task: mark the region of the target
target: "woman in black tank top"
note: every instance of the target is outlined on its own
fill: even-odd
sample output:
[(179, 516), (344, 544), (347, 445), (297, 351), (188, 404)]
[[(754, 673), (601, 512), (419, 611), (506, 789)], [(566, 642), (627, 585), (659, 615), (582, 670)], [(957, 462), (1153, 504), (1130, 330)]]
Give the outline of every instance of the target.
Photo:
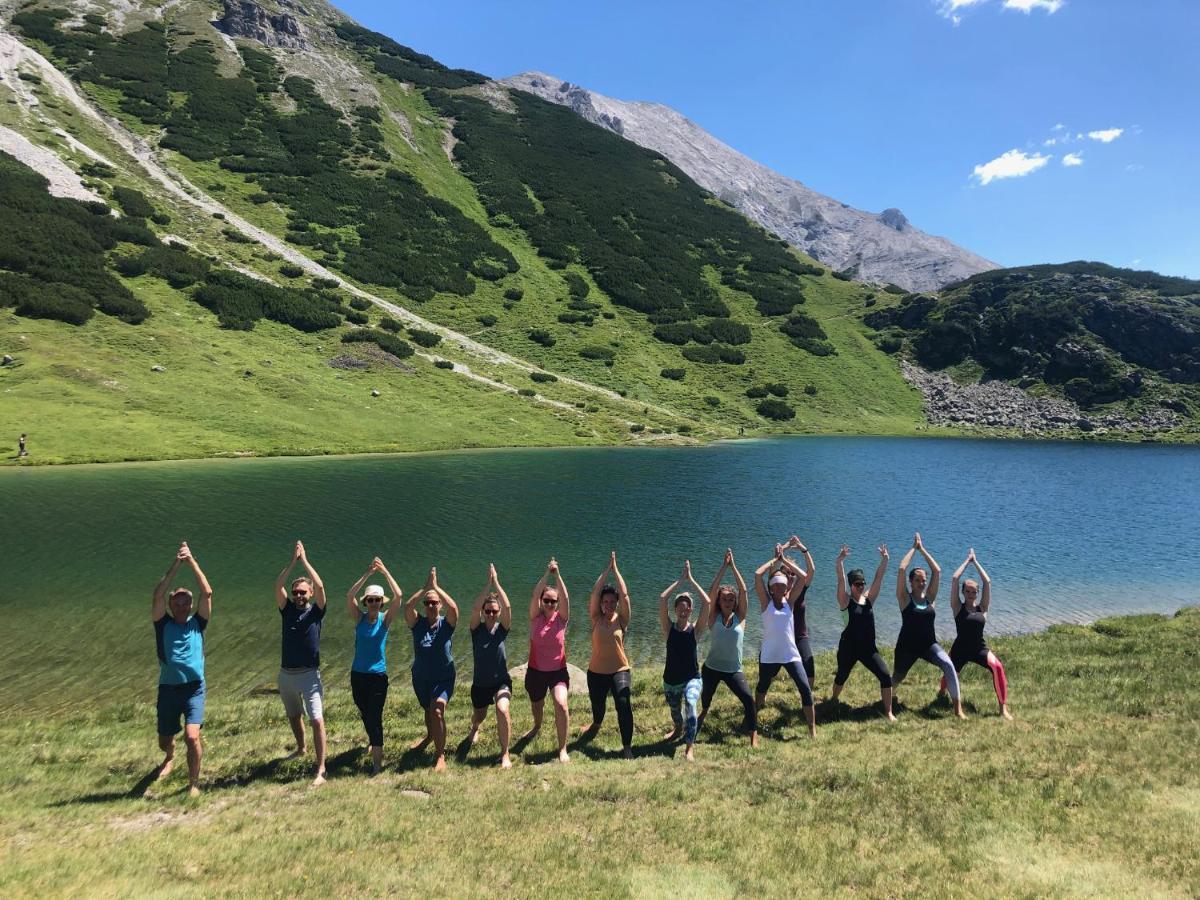
[(831, 698), (836, 703), (854, 665), (860, 663), (876, 676), (880, 684), (881, 697), (886, 717), (889, 721), (895, 721), (892, 706), (892, 675), (877, 648), (873, 605), (879, 593), (889, 560), (889, 554), (886, 545), (879, 546), (880, 562), (870, 588), (866, 587), (865, 575), (861, 569), (853, 569), (847, 578), (843, 563), (850, 553), (850, 547), (843, 545), (836, 561), (837, 580), (837, 602), (845, 617), (845, 625), (837, 651), (837, 668)]
[[(989, 670), (1002, 717), (1008, 720), (1012, 719), (1007, 703), (1007, 680), (1004, 666), (994, 652), (988, 647), (984, 633), (991, 600), (991, 584), (989, 576), (979, 563), (972, 548), (964, 561), (953, 574), (951, 602), (957, 631), (957, 637), (950, 651), (950, 658), (958, 673), (969, 663), (973, 662)], [(968, 579), (959, 587), (961, 577), (969, 566), (975, 566), (980, 580)], [(946, 690), (946, 682), (943, 678), (942, 690)]]
[[(709, 605), (712, 601), (695, 580), (691, 572), (690, 561), (686, 561), (682, 576), (666, 588), (660, 596), (659, 615), (663, 635), (666, 640), (666, 658), (663, 679), (664, 694), (673, 719), (673, 730), (665, 737), (668, 742), (682, 738), (685, 743), (685, 757), (691, 762), (694, 758), (693, 748), (698, 727), (698, 706), (703, 687), (698, 660), (698, 639), (710, 622)], [(674, 597), (675, 622), (671, 621), (668, 611), (668, 600), (677, 588), (690, 585), (694, 593), (682, 592)], [(694, 604), (693, 597), (701, 598), (700, 613), (695, 624), (690, 620)]]

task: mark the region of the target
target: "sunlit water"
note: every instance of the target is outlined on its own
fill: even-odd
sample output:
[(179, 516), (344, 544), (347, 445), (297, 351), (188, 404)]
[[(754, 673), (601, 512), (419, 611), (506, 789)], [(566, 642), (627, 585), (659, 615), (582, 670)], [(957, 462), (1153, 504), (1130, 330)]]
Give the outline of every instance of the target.
[[(529, 591), (552, 553), (559, 560), (572, 596), (571, 660), (587, 667), (587, 591), (615, 548), (633, 596), (632, 659), (648, 677), (656, 677), (663, 654), (656, 616), (657, 597), (688, 557), (705, 587), (730, 545), (747, 580), (776, 542), (796, 532), (812, 547), (818, 570), (808, 601), (814, 647), (834, 647), (842, 625), (834, 597), (833, 559), (842, 541), (854, 548), (850, 564), (873, 572), (880, 540), (892, 549), (892, 565), (877, 614), (881, 643), (892, 641), (900, 623), (894, 597), (894, 567), (919, 528), (947, 578), (972, 545), (994, 581), (990, 634), (1006, 634), (1119, 613), (1172, 610), (1200, 599), (1200, 448), (920, 439), (812, 438), (723, 444), (702, 448), (528, 450), (381, 457), (223, 461), (0, 471), (0, 660), (0, 709), (146, 694), (154, 688), (156, 664), (149, 614), (150, 592), (183, 538), (188, 540), (215, 587), (214, 616), (207, 643), (211, 689), (245, 691), (273, 678), (278, 666), (279, 627), (271, 587), (299, 537), (326, 583), (330, 599), (322, 652), (327, 679), (344, 680), (352, 654), (352, 629), (344, 611), (345, 591), (378, 553), (408, 591), (420, 586), (431, 564), (460, 605), (469, 606), (494, 560), (515, 606), (510, 661), (525, 662)], [(392, 673), (403, 672), (411, 658), (411, 641), (402, 625), (394, 631), (389, 655)], [(746, 655), (758, 653), (757, 620), (752, 615)], [(470, 644), (457, 638), (456, 654), (469, 672)], [(948, 607), (939, 614), (939, 634), (953, 637)]]

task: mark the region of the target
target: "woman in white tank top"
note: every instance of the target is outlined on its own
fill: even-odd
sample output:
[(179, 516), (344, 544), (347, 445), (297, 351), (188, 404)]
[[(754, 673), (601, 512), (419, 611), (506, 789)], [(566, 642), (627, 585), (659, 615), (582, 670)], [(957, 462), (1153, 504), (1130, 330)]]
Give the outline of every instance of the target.
[[(807, 574), (784, 555), (784, 545), (777, 544), (774, 556), (755, 571), (755, 584), (761, 608), (763, 637), (760, 651), (759, 674), (755, 700), (757, 709), (762, 709), (769, 686), (781, 668), (786, 670), (800, 693), (810, 735), (815, 737), (815, 710), (812, 692), (795, 639), (792, 604), (805, 584)], [(794, 576), (790, 590), (787, 576), (780, 572), (771, 577), (769, 585), (764, 580), (766, 572), (773, 567), (784, 568)]]

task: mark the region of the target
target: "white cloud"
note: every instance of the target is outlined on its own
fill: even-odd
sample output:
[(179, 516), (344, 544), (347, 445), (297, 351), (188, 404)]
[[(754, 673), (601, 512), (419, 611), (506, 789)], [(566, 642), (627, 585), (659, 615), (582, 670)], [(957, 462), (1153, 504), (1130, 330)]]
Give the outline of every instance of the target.
[(1131, 260), (1130, 265), (1135, 266), (1142, 264), (1142, 258), (1138, 257), (1140, 258), (1135, 258)]
[(1077, 152), (1065, 154), (1062, 159), (1062, 165), (1068, 167), (1074, 167), (1083, 165), (1083, 161), (1082, 154)]
[(1058, 123), (1052, 127), (1051, 131), (1062, 131), (1067, 127), (1062, 123)]
[(1142, 164), (1138, 163), (1130, 163), (1125, 166), (1125, 172), (1136, 172), (1141, 171), (1145, 168)]
[(1050, 138), (1043, 141), (1043, 146), (1048, 147), (1052, 147), (1059, 143), (1059, 138)]
[(1092, 139), (1104, 143), (1110, 143), (1120, 137), (1124, 132), (1124, 128), (1111, 128), (1102, 130), (1094, 130), (1087, 133), (1087, 136)]
[(1025, 176), (1045, 166), (1052, 157), (1036, 153), (1029, 154), (1017, 149), (1013, 149), (986, 163), (975, 166), (972, 175), (979, 180), (981, 185), (988, 185), (992, 180)]
[(1044, 9), (1049, 15), (1056, 12), (1064, 5), (1064, 0), (1004, 0), (1004, 8), (1029, 13), (1034, 9)]

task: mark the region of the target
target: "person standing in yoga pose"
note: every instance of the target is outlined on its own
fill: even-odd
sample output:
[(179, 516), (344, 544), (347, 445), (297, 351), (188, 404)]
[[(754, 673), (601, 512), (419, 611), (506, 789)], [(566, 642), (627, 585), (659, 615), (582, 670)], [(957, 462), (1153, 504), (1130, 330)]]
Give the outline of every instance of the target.
[[(624, 639), (631, 618), (631, 603), (626, 584), (619, 570), (614, 551), (606, 568), (596, 581), (589, 599), (589, 616), (592, 624), (591, 655), (587, 673), (587, 682), (592, 711), (592, 722), (581, 732), (581, 739), (591, 739), (599, 730), (605, 717), (608, 694), (612, 693), (621, 738), (623, 758), (632, 759), (633, 717), (631, 698), (631, 668), (624, 650)], [(608, 582), (610, 575), (615, 585)]]
[[(709, 597), (694, 579), (689, 561), (685, 561), (683, 574), (663, 591), (660, 597), (659, 612), (660, 624), (667, 643), (663, 682), (664, 693), (673, 721), (673, 730), (665, 737), (668, 742), (682, 738), (685, 742), (685, 758), (689, 761), (695, 760), (693, 750), (698, 724), (697, 706), (702, 690), (698, 659), (698, 639), (710, 623)], [(696, 597), (702, 598), (702, 607), (696, 622), (692, 624), (693, 594), (687, 592), (679, 593), (674, 599), (675, 620), (673, 624), (667, 612), (668, 598), (679, 586), (690, 585)]]
[[(715, 577), (709, 592), (710, 603), (708, 617), (711, 636), (708, 655), (701, 670), (702, 690), (698, 727), (702, 725), (718, 686), (724, 682), (742, 703), (744, 711), (743, 728), (749, 731), (751, 747), (758, 748), (757, 719), (753, 696), (742, 668), (743, 645), (748, 605), (747, 587), (734, 561), (732, 550), (727, 548), (722, 566)], [(731, 570), (737, 585), (737, 591), (721, 582), (727, 570)]]
[(837, 652), (837, 670), (832, 691), (832, 699), (836, 702), (855, 664), (862, 663), (879, 681), (885, 715), (889, 721), (896, 721), (892, 707), (892, 677), (877, 647), (873, 606), (879, 594), (889, 561), (889, 554), (885, 543), (879, 546), (880, 561), (870, 587), (866, 588), (865, 573), (860, 569), (853, 569), (847, 577), (843, 565), (850, 552), (850, 547), (843, 545), (836, 560), (837, 588), (837, 602), (845, 621)]
[[(793, 612), (793, 624), (797, 648), (800, 654), (803, 666), (811, 687), (815, 685), (815, 663), (810, 641), (806, 617), (806, 594), (813, 580), (815, 569), (814, 560), (809, 550), (795, 534), (783, 546), (785, 550), (794, 548), (800, 551), (804, 558), (803, 583), (791, 604)], [(774, 571), (783, 573), (788, 579), (789, 593), (793, 586), (792, 582), (797, 576), (781, 565)]]
[(488, 707), (495, 703), (501, 768), (508, 769), (512, 766), (509, 754), (511, 731), (510, 709), (512, 682), (508, 672), (505, 641), (511, 626), (511, 606), (506, 593), (500, 584), (494, 565), (489, 565), (489, 581), (476, 600), (470, 617), (474, 670), (470, 690), (473, 712), (468, 741), (473, 746), (478, 738), (478, 730), (486, 716)]
[[(413, 750), (422, 750), (432, 741), (435, 748), (434, 771), (444, 771), (446, 734), (445, 711), (455, 689), (456, 670), (451, 647), (451, 639), (458, 620), (458, 608), (454, 601), (438, 584), (436, 567), (432, 567), (423, 588), (412, 595), (404, 606), (405, 621), (412, 631), (414, 647), (412, 682), (416, 697), (425, 714), (426, 735), (412, 746)], [(423, 605), (424, 617), (419, 616), (416, 606), (419, 599)]]
[[(545, 572), (532, 591), (530, 605), (530, 652), (524, 683), (530, 698), (533, 724), (521, 741), (530, 740), (539, 732), (542, 724), (545, 697), (548, 692), (552, 695), (558, 746), (558, 760), (563, 763), (570, 762), (566, 747), (569, 724), (569, 676), (566, 660), (565, 635), (569, 620), (569, 597), (556, 560), (552, 557)], [(555, 580), (554, 588), (547, 584), (552, 575)]]
[[(403, 596), (399, 587), (379, 557), (375, 557), (366, 572), (349, 590), (346, 597), (348, 613), (355, 626), (355, 650), (350, 676), (352, 696), (361, 716), (367, 735), (373, 775), (378, 775), (382, 770), (383, 744), (383, 715), (389, 684), (386, 661), (386, 646), (392, 620), (402, 605)], [(382, 574), (392, 595), (388, 597), (380, 585), (367, 585), (360, 604), (358, 594), (369, 577), (376, 572)], [(384, 606), (388, 611), (381, 615)]]
[[(920, 534), (916, 532), (913, 545), (901, 560), (896, 585), (896, 595), (901, 611), (902, 623), (896, 646), (893, 682), (894, 688), (900, 685), (917, 659), (922, 659), (940, 668), (946, 677), (956, 716), (966, 718), (961, 702), (958, 677), (953, 664), (943, 648), (938, 644), (935, 629), (935, 603), (940, 581), (940, 568), (924, 546)], [(924, 568), (918, 567), (909, 572), (908, 567), (917, 551), (921, 554), (932, 573), (931, 578)]]
[[(810, 736), (815, 737), (815, 710), (812, 691), (795, 638), (792, 603), (804, 588), (806, 573), (784, 556), (785, 545), (778, 544), (774, 557), (761, 565), (755, 572), (755, 583), (762, 614), (762, 641), (759, 664), (759, 678), (755, 694), (756, 708), (761, 712), (769, 686), (782, 667), (787, 671), (800, 693)], [(789, 576), (778, 570), (770, 578), (769, 585), (764, 582), (765, 573), (774, 567), (786, 570), (793, 576), (789, 586)]]
[[(1002, 717), (1012, 720), (1007, 703), (1007, 681), (1004, 666), (986, 642), (984, 631), (991, 600), (991, 583), (989, 577), (978, 561), (972, 547), (966, 559), (952, 575), (952, 606), (958, 635), (950, 651), (950, 658), (957, 672), (961, 672), (968, 662), (974, 662), (990, 671)], [(961, 595), (959, 585), (961, 576), (970, 565), (975, 566), (982, 584), (982, 594), (980, 598), (980, 583), (970, 578), (962, 583)], [(947, 691), (947, 681), (943, 675), (940, 692)]]

